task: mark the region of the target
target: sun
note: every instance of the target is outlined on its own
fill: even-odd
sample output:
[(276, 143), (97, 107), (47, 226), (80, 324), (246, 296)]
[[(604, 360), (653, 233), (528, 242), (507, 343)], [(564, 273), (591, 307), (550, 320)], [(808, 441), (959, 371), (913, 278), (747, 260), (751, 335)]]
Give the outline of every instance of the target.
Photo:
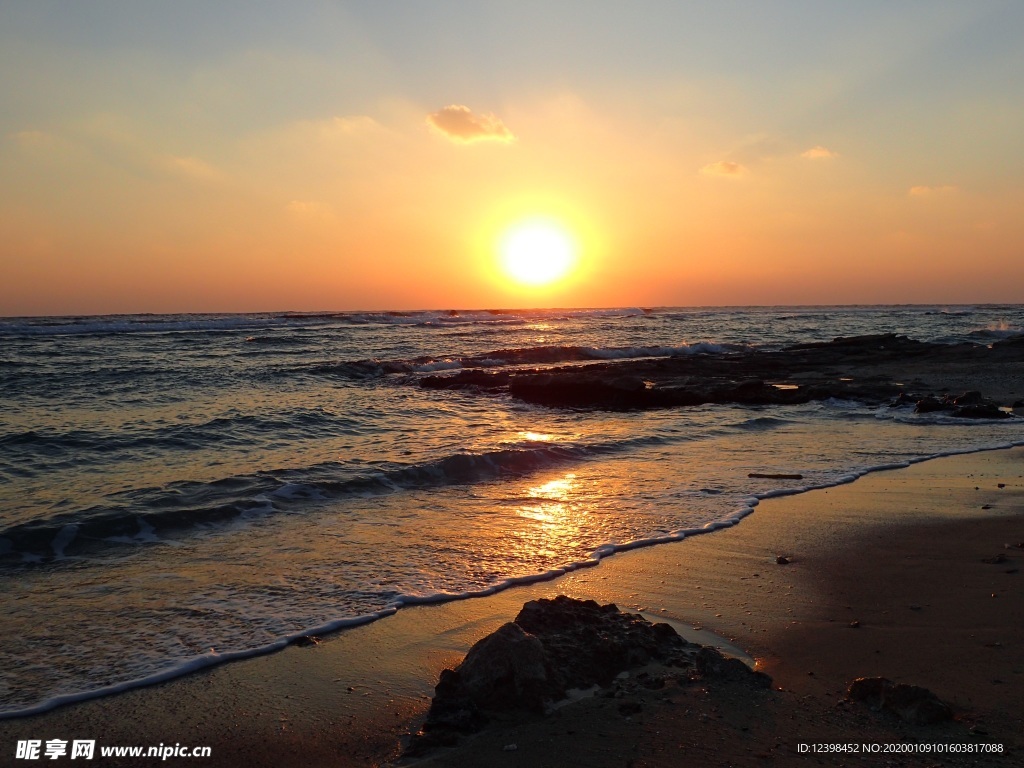
[(502, 268), (509, 277), (521, 283), (534, 286), (547, 285), (567, 275), (575, 264), (577, 247), (574, 236), (557, 220), (536, 218), (516, 223), (508, 228), (501, 237), (499, 248)]

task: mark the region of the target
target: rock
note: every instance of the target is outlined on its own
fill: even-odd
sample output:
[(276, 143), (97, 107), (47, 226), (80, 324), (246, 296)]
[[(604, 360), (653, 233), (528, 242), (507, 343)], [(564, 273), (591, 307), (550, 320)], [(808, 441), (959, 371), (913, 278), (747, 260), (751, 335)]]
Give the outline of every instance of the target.
[[(506, 624), (474, 645), (456, 670), (442, 670), (423, 730), (414, 737), (406, 754), (416, 755), (433, 746), (449, 744), (461, 734), (479, 730), (489, 721), (488, 713), (507, 711), (544, 711), (549, 704), (564, 698), (569, 689), (586, 689), (596, 685), (610, 687), (621, 672), (655, 662), (674, 667), (691, 668), (704, 677), (739, 681), (755, 687), (770, 687), (771, 679), (762, 673), (752, 672), (740, 661), (723, 657), (718, 651), (687, 643), (667, 624), (649, 622), (641, 616), (620, 611), (615, 605), (606, 605), (559, 596), (527, 602), (514, 621)], [(640, 674), (636, 680), (643, 687), (657, 689), (665, 686), (665, 677)]]
[(922, 398), (917, 395), (912, 395), (902, 391), (889, 404), (890, 409), (906, 405), (914, 404)]
[(538, 638), (524, 631), (520, 625), (509, 622), (475, 644), (470, 650), (457, 670), (465, 694), (478, 706), (484, 709), (512, 709), (517, 708), (542, 711), (547, 689), (548, 678), (544, 648)]
[(541, 639), (552, 674), (550, 691), (553, 700), (563, 697), (569, 688), (588, 688), (595, 684), (607, 686), (618, 673), (656, 661), (666, 662), (674, 661), (688, 644), (668, 624), (652, 623), (638, 615), (621, 612), (612, 604), (602, 606), (591, 600), (583, 601), (560, 596), (550, 600), (540, 599), (526, 603), (515, 620), (517, 624)]
[(969, 391), (960, 395), (953, 399), (953, 404), (957, 406), (977, 405), (983, 403), (983, 398), (981, 392), (977, 391)]
[(952, 720), (952, 710), (930, 691), (922, 687), (893, 682), (883, 677), (857, 678), (848, 687), (847, 696), (849, 700), (858, 701), (866, 704), (874, 709), (892, 714), (913, 725), (926, 725)]
[(1002, 410), (996, 405), (992, 403), (979, 403), (961, 407), (957, 407), (952, 414), (955, 417), (977, 419), (1004, 419), (1013, 417), (1010, 414)]
[(313, 647), (319, 645), (321, 641), (319, 637), (312, 635), (305, 635), (295, 638), (289, 642), (290, 644), (298, 647)]
[(484, 710), (517, 709), (539, 710), (543, 708), (548, 677), (543, 648), (538, 640), (514, 623), (507, 623), (474, 645), (456, 670), (443, 669), (422, 731), (412, 741), (406, 755), (416, 755), (430, 747), (454, 744), (459, 734), (479, 731), (489, 721)]
[(648, 407), (654, 403), (643, 380), (637, 376), (622, 375), (611, 378), (587, 372), (564, 372), (558, 375), (550, 374), (520, 374), (512, 377), (508, 390), (512, 396), (531, 403), (560, 407), (598, 407), (616, 409), (626, 409)]
[(915, 413), (928, 413), (952, 409), (950, 405), (932, 396), (928, 396), (919, 400), (916, 404), (915, 409)]
[(473, 732), (479, 729), (486, 721), (479, 706), (467, 692), (457, 671), (445, 669), (440, 673), (439, 682), (435, 689), (435, 695), (425, 728), (435, 728), (439, 726), (467, 732)]
[(622, 701), (618, 708), (619, 713), (625, 716), (636, 714), (642, 711), (642, 707), (641, 703), (633, 700)]
[(776, 558), (776, 563), (780, 565), (786, 565), (791, 563), (791, 559), (785, 556), (781, 555)]
[[(484, 394), (505, 392), (526, 402), (558, 408), (625, 410), (695, 406), (707, 403), (760, 405), (795, 404), (834, 398), (897, 406), (916, 401), (918, 413), (973, 408), (991, 406), (976, 390), (942, 398), (927, 395), (928, 384), (916, 378), (904, 384), (896, 383), (909, 362), (915, 369), (934, 368), (938, 375), (949, 369), (983, 370), (987, 365), (1008, 366), (1024, 361), (1024, 343), (991, 345), (918, 342), (893, 333), (790, 346), (781, 350), (741, 349), (712, 354), (699, 353), (659, 358), (604, 360), (589, 347), (538, 347), (521, 350), (497, 350), (461, 360), (465, 368), (456, 372), (418, 375), (412, 364), (393, 365), (364, 360), (368, 375), (401, 374), (407, 382), (434, 389), (452, 389)], [(551, 365), (543, 369), (493, 370), (493, 360), (506, 360), (517, 365)], [(986, 415), (973, 416), (974, 411), (965, 410), (964, 418), (990, 418)], [(909, 395), (906, 387), (922, 394)]]
[(714, 648), (703, 646), (697, 652), (695, 658), (697, 671), (702, 675), (709, 678), (746, 681), (758, 688), (771, 688), (772, 679), (765, 673), (750, 670), (743, 662), (738, 659), (726, 657)]

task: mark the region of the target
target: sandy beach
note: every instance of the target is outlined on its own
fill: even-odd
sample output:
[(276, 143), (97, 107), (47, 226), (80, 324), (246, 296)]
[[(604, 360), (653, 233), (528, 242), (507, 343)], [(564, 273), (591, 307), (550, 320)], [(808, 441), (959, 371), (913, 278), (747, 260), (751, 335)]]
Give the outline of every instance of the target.
[[(731, 529), (619, 555), (552, 581), (509, 590), (487, 598), (405, 609), (385, 620), (322, 638), (318, 644), (225, 665), (166, 683), (0, 723), (0, 738), (9, 756), (22, 739), (95, 739), (98, 745), (210, 745), (209, 766), (377, 765), (398, 759), (408, 734), (419, 729), (440, 670), (455, 666), (473, 643), (513, 617), (526, 600), (563, 594), (616, 605), (715, 633), (751, 656), (774, 680), (774, 688), (755, 695), (724, 685), (646, 689), (623, 682), (619, 696), (639, 704), (624, 715), (620, 700), (594, 696), (543, 717), (512, 718), (418, 761), (423, 764), (516, 766), (738, 764), (1020, 765), (1024, 737), (1024, 592), (1020, 585), (1024, 537), (1024, 448), (934, 459), (905, 469), (875, 473), (848, 485), (763, 501), (756, 512)], [(879, 676), (928, 688), (952, 706), (957, 720), (946, 725), (912, 726), (843, 699), (846, 685), (859, 676)], [(1003, 751), (968, 755), (800, 753), (801, 744), (996, 744)], [(161, 761), (108, 757), (103, 765), (142, 765)]]

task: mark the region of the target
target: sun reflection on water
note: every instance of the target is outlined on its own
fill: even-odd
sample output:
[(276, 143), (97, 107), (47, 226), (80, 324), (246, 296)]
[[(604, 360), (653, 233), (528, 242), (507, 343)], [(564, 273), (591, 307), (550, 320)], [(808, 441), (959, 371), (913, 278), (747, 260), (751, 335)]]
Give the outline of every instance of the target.
[(548, 442), (553, 441), (556, 439), (554, 435), (530, 431), (522, 431), (517, 434), (522, 440), (530, 442)]
[(519, 546), (530, 549), (537, 555), (553, 555), (555, 551), (576, 545), (589, 517), (588, 505), (580, 492), (579, 483), (575, 473), (568, 473), (562, 476), (524, 490), (523, 497), (525, 502), (518, 506), (517, 515), (527, 524), (514, 534), (519, 541)]

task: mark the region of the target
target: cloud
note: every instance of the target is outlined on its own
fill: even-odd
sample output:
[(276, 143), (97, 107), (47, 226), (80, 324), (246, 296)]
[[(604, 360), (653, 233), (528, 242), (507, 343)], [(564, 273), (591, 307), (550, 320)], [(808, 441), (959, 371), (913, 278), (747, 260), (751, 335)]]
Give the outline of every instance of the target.
[(930, 186), (924, 185), (920, 185), (909, 188), (908, 194), (913, 197), (924, 197), (949, 194), (956, 191), (957, 187), (950, 185)]
[(202, 182), (211, 183), (225, 180), (225, 175), (220, 170), (197, 158), (186, 156), (168, 156), (159, 160), (157, 164), (163, 169), (175, 175)]
[(67, 152), (73, 149), (72, 144), (59, 135), (38, 130), (24, 130), (9, 134), (9, 138), (13, 140), (20, 149), (29, 153), (47, 153), (52, 157), (53, 153), (60, 152)]
[(839, 156), (839, 153), (832, 151), (821, 145), (816, 146), (811, 148), (802, 153), (801, 156), (808, 159), (831, 159)]
[(443, 135), (456, 142), (467, 143), (482, 141), (496, 141), (506, 143), (514, 141), (515, 137), (498, 117), (490, 113), (476, 115), (468, 107), (461, 105), (450, 105), (429, 115), (426, 119), (428, 124)]
[(746, 173), (747, 169), (739, 163), (728, 161), (721, 161), (709, 164), (701, 168), (700, 172), (705, 175), (732, 177), (733, 178), (738, 177)]
[(296, 220), (311, 223), (333, 223), (337, 218), (332, 207), (328, 204), (312, 200), (292, 200), (285, 207), (286, 212)]
[(9, 135), (21, 146), (28, 148), (43, 147), (53, 139), (47, 134), (38, 130), (23, 130)]

